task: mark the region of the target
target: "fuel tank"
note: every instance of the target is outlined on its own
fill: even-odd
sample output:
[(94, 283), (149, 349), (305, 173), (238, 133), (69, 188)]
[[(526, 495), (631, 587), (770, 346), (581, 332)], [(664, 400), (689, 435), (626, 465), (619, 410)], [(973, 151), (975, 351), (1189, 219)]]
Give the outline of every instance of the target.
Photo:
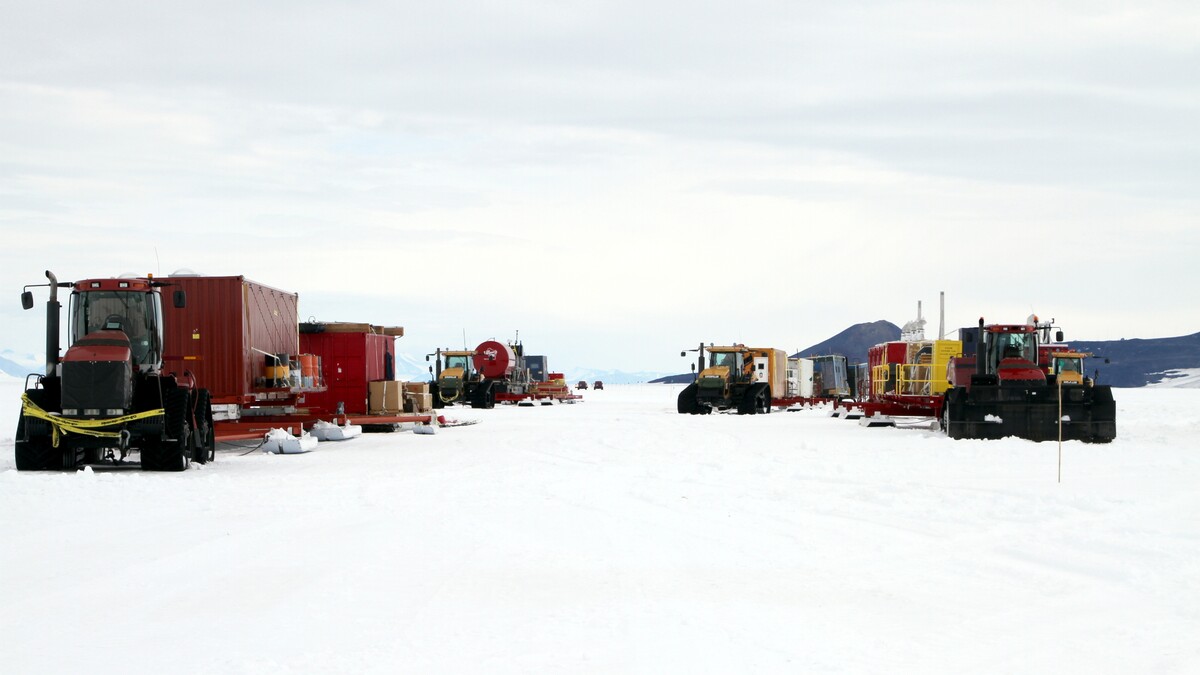
[(473, 358), (475, 369), (487, 379), (503, 379), (510, 375), (517, 367), (517, 357), (511, 346), (492, 340), (481, 343), (476, 349)]

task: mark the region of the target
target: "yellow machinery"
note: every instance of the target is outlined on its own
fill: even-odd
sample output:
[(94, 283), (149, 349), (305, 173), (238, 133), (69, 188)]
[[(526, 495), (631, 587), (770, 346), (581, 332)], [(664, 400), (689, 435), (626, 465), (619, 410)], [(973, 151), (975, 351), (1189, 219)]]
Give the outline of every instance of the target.
[(1049, 363), (1049, 374), (1056, 376), (1058, 382), (1063, 384), (1090, 385), (1092, 381), (1084, 376), (1084, 359), (1092, 356), (1092, 354), (1073, 351), (1051, 352)]
[[(770, 412), (773, 399), (782, 397), (786, 386), (787, 356), (782, 350), (770, 348), (754, 348), (739, 344), (727, 346), (702, 345), (695, 352), (699, 353), (696, 381), (681, 391), (678, 400), (678, 412), (682, 414), (708, 414), (714, 409), (722, 410), (733, 408), (740, 414), (764, 414)], [(680, 356), (686, 356), (686, 349)]]

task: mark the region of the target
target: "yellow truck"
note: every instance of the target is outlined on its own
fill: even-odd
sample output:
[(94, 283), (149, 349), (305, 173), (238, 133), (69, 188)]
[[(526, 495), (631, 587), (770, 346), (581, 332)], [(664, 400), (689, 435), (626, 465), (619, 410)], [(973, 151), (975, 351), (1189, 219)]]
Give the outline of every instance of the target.
[(1048, 367), (1048, 374), (1056, 376), (1058, 382), (1065, 384), (1083, 385), (1091, 383), (1091, 379), (1084, 376), (1084, 359), (1093, 355), (1090, 353), (1072, 351), (1057, 351), (1051, 352)]
[(681, 414), (708, 414), (715, 410), (735, 409), (738, 414), (768, 414), (771, 410), (773, 399), (783, 398), (786, 390), (788, 362), (786, 352), (772, 348), (748, 347), (742, 344), (723, 346), (701, 344), (696, 350), (684, 350), (680, 355), (686, 358), (688, 351), (698, 353), (698, 363), (692, 366), (697, 375), (696, 380), (681, 391), (677, 403), (677, 411)]

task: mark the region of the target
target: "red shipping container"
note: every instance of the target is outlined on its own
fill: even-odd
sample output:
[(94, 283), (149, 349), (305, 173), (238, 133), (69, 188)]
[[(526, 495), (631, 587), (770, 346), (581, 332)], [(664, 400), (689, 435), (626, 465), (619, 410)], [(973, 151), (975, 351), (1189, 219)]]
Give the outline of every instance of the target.
[[(164, 294), (164, 368), (177, 372), (190, 371), (196, 376), (200, 386), (211, 390), (214, 404), (249, 404), (272, 396), (255, 383), (263, 380), (268, 354), (298, 354), (298, 294), (285, 292), (238, 276), (179, 276), (166, 279), (171, 285)], [(169, 299), (174, 289), (183, 289), (187, 296), (186, 308), (177, 309)]]
[[(320, 416), (331, 416), (337, 412), (337, 404), (342, 402), (345, 414), (358, 415), (368, 414), (368, 382), (394, 379), (395, 337), (367, 332), (322, 332), (300, 334), (300, 352), (318, 355), (321, 361), (326, 391), (305, 395), (305, 406)], [(391, 373), (387, 373), (388, 363), (392, 364)]]

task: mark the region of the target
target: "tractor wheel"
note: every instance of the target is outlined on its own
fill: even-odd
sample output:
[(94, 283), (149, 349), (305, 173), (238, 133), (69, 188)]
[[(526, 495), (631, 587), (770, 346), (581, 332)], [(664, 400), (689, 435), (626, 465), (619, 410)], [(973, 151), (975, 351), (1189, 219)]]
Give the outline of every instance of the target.
[(761, 413), (761, 389), (763, 387), (759, 384), (752, 385), (743, 392), (742, 397), (737, 403), (736, 407), (738, 415), (751, 415)]
[(495, 401), (494, 383), (490, 382), (478, 384), (475, 388), (470, 397), (470, 404), (472, 408), (481, 409), (494, 409)]
[(754, 397), (751, 392), (748, 391), (744, 393), (742, 398), (737, 402), (736, 409), (737, 414), (740, 415), (755, 414), (756, 410)]
[(744, 394), (742, 399), (737, 406), (737, 410), (738, 414), (768, 414), (770, 411), (770, 396), (769, 385), (762, 383), (758, 383), (751, 386)]
[(697, 403), (696, 396), (698, 385), (693, 383), (684, 388), (680, 393), (677, 400), (677, 412), (680, 414), (699, 414), (702, 407)]
[(193, 418), (193, 427), (195, 431), (193, 439), (194, 446), (192, 460), (202, 464), (215, 460), (215, 439), (211, 401), (211, 396), (207, 389), (199, 389), (195, 397), (195, 404)]
[(168, 471), (183, 471), (188, 467), (190, 455), (190, 426), (188, 416), (189, 393), (187, 389), (172, 388), (165, 392), (163, 431), (163, 437), (159, 439), (144, 439), (141, 451), (143, 470)]
[(435, 409), (443, 409), (446, 404), (441, 398), (440, 388), (436, 381), (431, 383), (429, 388), (432, 402), (432, 407)]
[[(50, 468), (52, 457), (54, 453), (51, 435), (35, 433), (42, 427), (48, 425), (40, 420), (27, 418), (22, 414), (19, 418), (14, 443), (16, 470), (44, 470)], [(33, 389), (25, 391), (32, 402), (45, 411), (48, 396), (44, 390)]]

